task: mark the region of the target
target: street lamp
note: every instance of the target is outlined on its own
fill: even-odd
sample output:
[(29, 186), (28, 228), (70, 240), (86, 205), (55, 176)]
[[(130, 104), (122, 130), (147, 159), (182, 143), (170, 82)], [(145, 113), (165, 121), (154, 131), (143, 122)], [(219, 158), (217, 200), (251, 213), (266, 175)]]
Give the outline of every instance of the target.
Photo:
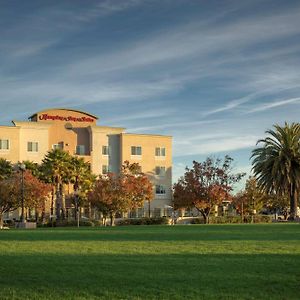
[(74, 185), (74, 192), (75, 200), (74, 198), (75, 206), (75, 211), (77, 219), (76, 222), (77, 220), (77, 225), (78, 229), (80, 225), (79, 208), (79, 197), (78, 182), (76, 181)]
[(23, 163), (22, 162), (19, 166), (19, 168), (21, 172), (21, 203), (22, 207), (21, 214), (21, 221), (22, 223), (25, 222), (24, 213), (24, 173), (26, 169), (26, 165)]

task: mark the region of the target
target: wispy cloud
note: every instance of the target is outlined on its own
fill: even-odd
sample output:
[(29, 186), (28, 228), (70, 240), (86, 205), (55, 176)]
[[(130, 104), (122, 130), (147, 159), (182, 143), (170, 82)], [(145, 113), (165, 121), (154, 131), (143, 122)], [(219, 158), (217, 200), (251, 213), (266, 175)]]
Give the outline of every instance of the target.
[[(209, 155), (246, 149), (250, 150), (266, 129), (274, 123), (298, 118), (297, 111), (290, 109), (288, 105), (297, 104), (300, 96), (300, 63), (299, 28), (300, 8), (296, 2), (271, 6), (268, 1), (228, 1), (217, 7), (195, 1), (156, 1), (126, 0), (122, 1), (104, 0), (81, 4), (62, 1), (57, 5), (43, 5), (16, 16), (13, 21), (10, 17), (0, 29), (1, 40), (0, 49), (0, 101), (7, 114), (20, 118), (45, 107), (61, 106), (82, 108), (104, 117), (110, 125), (127, 126), (129, 132), (161, 133), (174, 136), (175, 159), (180, 162), (183, 156)], [(283, 114), (275, 107), (287, 110)]]
[(246, 103), (256, 98), (257, 94), (258, 93), (253, 93), (251, 94), (246, 96), (239, 99), (235, 99), (228, 102), (223, 105), (222, 103), (221, 107), (205, 112), (203, 112), (202, 116), (207, 116), (218, 113), (234, 109), (245, 103)]
[(179, 128), (177, 127), (184, 128), (194, 126), (199, 126), (205, 124), (210, 124), (222, 121), (220, 120), (205, 120), (201, 121), (195, 121), (191, 122), (187, 121), (183, 122), (165, 123), (157, 125), (149, 126), (142, 127), (128, 128), (128, 131), (133, 132), (142, 132), (156, 130), (160, 130), (170, 128)]
[(202, 141), (200, 143), (196, 143), (192, 141), (188, 142), (188, 136), (185, 145), (178, 143), (174, 138), (174, 145), (175, 143), (174, 152), (175, 157), (181, 156), (194, 155), (207, 155), (224, 152), (234, 151), (247, 148), (253, 148), (259, 138), (258, 136), (248, 135), (246, 136), (236, 136), (228, 138), (229, 137), (220, 138), (212, 140)]
[(96, 18), (97, 18), (101, 16), (108, 16), (115, 13), (121, 12), (134, 7), (138, 6), (142, 4), (142, 0), (105, 0), (96, 4), (96, 5), (80, 14), (76, 15), (76, 18), (81, 21), (90, 22)]
[(263, 111), (271, 109), (277, 107), (290, 104), (299, 103), (300, 103), (300, 97), (296, 97), (298, 98), (294, 98), (277, 101), (265, 103), (258, 105), (254, 108), (248, 111), (248, 113), (260, 112)]

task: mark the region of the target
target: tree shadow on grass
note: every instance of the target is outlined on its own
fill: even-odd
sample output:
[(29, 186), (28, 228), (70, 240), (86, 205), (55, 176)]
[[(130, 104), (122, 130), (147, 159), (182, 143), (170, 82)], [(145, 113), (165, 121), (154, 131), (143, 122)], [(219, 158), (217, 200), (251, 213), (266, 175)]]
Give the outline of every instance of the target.
[(125, 255), (99, 254), (87, 255), (45, 255), (38, 253), (34, 255), (0, 255), (0, 299), (299, 299), (300, 261), (300, 255), (264, 255), (204, 254), (165, 254), (147, 255), (143, 254)]

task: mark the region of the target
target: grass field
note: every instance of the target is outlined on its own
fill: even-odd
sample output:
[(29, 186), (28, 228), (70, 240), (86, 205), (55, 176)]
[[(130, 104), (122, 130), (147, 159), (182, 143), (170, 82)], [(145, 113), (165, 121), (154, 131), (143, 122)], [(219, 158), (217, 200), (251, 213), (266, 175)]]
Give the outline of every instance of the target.
[(300, 299), (300, 224), (274, 224), (258, 225), (204, 225), (182, 226), (140, 226), (103, 228), (61, 229), (18, 230), (0, 231), (0, 299), (212, 299)]

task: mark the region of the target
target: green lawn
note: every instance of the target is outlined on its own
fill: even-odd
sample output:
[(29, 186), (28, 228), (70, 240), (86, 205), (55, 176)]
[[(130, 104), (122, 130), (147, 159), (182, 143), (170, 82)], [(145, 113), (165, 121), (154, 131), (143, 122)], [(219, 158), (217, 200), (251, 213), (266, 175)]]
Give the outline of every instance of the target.
[(213, 299), (300, 299), (300, 224), (269, 224), (263, 225), (247, 224), (241, 225), (140, 226), (104, 228), (60, 229), (18, 230), (0, 231), (0, 299)]

